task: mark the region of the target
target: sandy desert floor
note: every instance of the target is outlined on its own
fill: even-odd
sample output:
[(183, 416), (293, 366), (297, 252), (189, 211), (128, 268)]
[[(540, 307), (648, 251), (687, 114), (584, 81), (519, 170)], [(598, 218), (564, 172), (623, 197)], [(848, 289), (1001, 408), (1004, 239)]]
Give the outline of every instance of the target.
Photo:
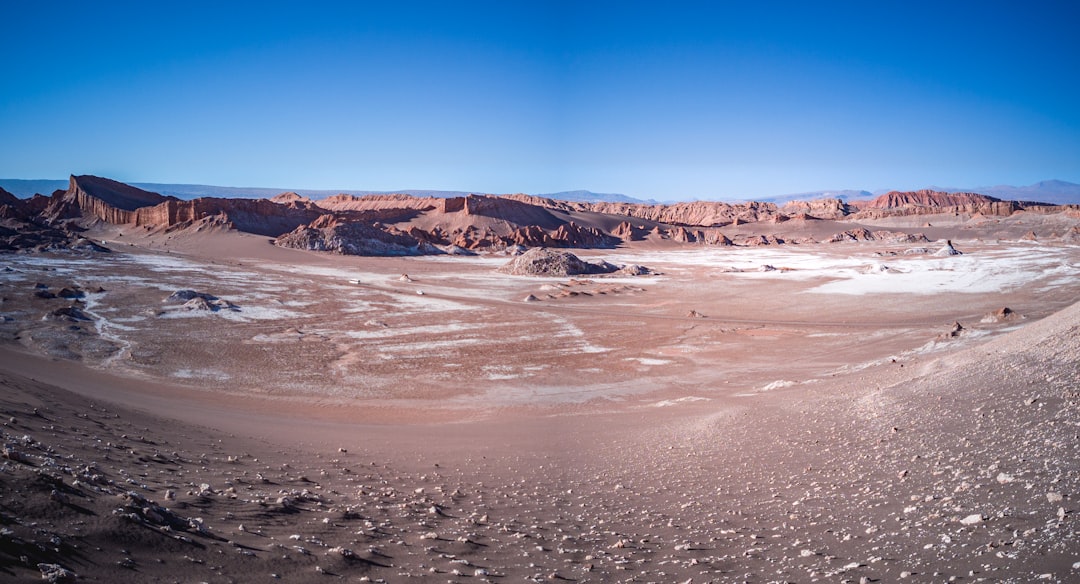
[(1045, 238), (1024, 240), (1036, 219), (1022, 217), (992, 223), (934, 218), (931, 239), (951, 238), (963, 256), (936, 257), (942, 241), (921, 244), (847, 243), (711, 249), (648, 241), (613, 250), (578, 250), (581, 257), (648, 266), (656, 274), (636, 277), (534, 278), (497, 273), (506, 255), (358, 259), (274, 248), (263, 238), (227, 233), (172, 238), (111, 231), (95, 234), (115, 252), (91, 256), (6, 254), (0, 277), (0, 377), (5, 459), (0, 467), (0, 573), (5, 581), (37, 581), (55, 564), (87, 581), (242, 582), (270, 580), (423, 582), (606, 581), (675, 582), (1076, 581), (1080, 576), (1076, 515), (1080, 484), (1080, 248)]

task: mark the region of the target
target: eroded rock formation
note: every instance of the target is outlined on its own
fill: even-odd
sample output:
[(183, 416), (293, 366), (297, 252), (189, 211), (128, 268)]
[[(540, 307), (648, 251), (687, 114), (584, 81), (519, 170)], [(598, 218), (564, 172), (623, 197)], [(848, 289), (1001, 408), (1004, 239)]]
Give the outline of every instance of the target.
[[(148, 232), (198, 230), (208, 227), (231, 229), (278, 238), (278, 245), (359, 254), (437, 253), (437, 246), (465, 250), (500, 250), (512, 247), (601, 248), (639, 240), (677, 244), (734, 245), (719, 229), (758, 223), (769, 227), (758, 230), (744, 228), (733, 230), (736, 245), (770, 245), (815, 241), (811, 238), (789, 238), (778, 230), (813, 220), (840, 221), (941, 213), (977, 217), (1000, 217), (1020, 212), (1080, 214), (1080, 207), (1006, 201), (973, 193), (948, 193), (932, 191), (891, 192), (870, 201), (847, 203), (837, 198), (789, 202), (780, 207), (771, 203), (698, 202), (663, 204), (564, 201), (526, 195), (472, 195), (448, 198), (418, 197), (401, 194), (357, 196), (341, 194), (314, 202), (291, 191), (268, 199), (201, 198), (188, 201), (153, 193), (98, 176), (71, 176), (67, 190), (22, 200), (0, 190), (0, 246), (12, 248), (73, 243), (78, 232), (96, 222), (139, 227)], [(884, 240), (898, 242), (926, 241), (921, 234), (872, 232), (859, 228), (838, 233), (831, 241)], [(38, 234), (30, 241), (18, 236), (33, 232)]]
[(301, 226), (292, 231), (277, 238), (275, 244), (284, 247), (320, 251), (325, 251), (350, 255), (387, 256), (420, 255), (442, 253), (437, 248), (406, 233), (358, 221), (343, 221), (334, 215), (326, 214), (307, 225)]

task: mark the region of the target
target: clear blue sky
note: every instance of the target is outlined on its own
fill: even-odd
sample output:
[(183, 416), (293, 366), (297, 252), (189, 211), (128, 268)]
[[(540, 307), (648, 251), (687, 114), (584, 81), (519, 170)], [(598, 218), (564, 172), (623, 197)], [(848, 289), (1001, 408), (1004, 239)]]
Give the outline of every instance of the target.
[(0, 178), (57, 178), (90, 172), (124, 181), (306, 188), (398, 189), (408, 188), (539, 193), (581, 188), (661, 199), (747, 198), (823, 189), (1028, 184), (1051, 177), (1080, 183), (1080, 3), (1074, 2), (614, 2), (584, 1), (416, 2), (20, 2), (0, 3)]

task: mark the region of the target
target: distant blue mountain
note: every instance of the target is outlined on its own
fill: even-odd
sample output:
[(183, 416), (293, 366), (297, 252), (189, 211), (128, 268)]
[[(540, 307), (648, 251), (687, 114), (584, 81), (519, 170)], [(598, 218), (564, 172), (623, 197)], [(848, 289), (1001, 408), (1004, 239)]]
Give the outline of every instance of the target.
[(270, 198), (285, 192), (293, 192), (313, 200), (321, 199), (340, 194), (345, 194), (357, 196), (384, 194), (406, 194), (419, 197), (431, 197), (444, 198), (462, 196), (473, 193), (462, 191), (453, 191), (408, 189), (381, 191), (346, 189), (326, 189), (322, 190), (255, 187), (228, 187), (208, 185), (144, 183), (131, 183), (135, 186), (165, 195), (170, 195), (183, 199), (193, 199), (203, 197), (236, 198)]
[[(347, 189), (325, 190), (254, 187), (233, 187), (193, 184), (147, 183), (136, 182), (127, 184), (149, 191), (186, 200), (204, 197), (233, 198), (270, 198), (279, 194), (290, 191), (315, 200), (339, 194), (347, 194), (359, 196), (374, 194), (407, 194), (423, 197), (438, 197), (442, 198), (467, 195), (472, 193), (461, 191), (449, 191), (408, 189), (388, 191), (354, 190)], [(35, 180), (13, 179), (0, 179), (0, 187), (21, 198), (27, 198), (38, 193), (48, 195), (57, 190), (67, 190), (69, 181), (47, 179)]]
[[(382, 191), (342, 189), (324, 190), (254, 187), (228, 187), (208, 185), (155, 183), (129, 183), (133, 186), (146, 190), (187, 200), (202, 197), (239, 198), (269, 198), (288, 191), (316, 200), (339, 194), (347, 194), (359, 196), (377, 194), (408, 194), (413, 196), (442, 198), (464, 196), (470, 194), (490, 194), (464, 191), (409, 189)], [(1032, 201), (1056, 204), (1080, 204), (1080, 184), (1057, 180), (1046, 180), (1027, 186), (1002, 185), (970, 188), (926, 187), (933, 190), (948, 192), (973, 192), (1008, 200)], [(794, 200), (808, 200), (824, 198), (838, 198), (845, 201), (867, 200), (889, 191), (881, 190), (871, 192), (863, 190), (821, 190), (752, 199), (756, 201), (780, 204)], [(0, 179), (0, 187), (21, 198), (28, 198), (37, 193), (48, 195), (57, 190), (67, 190), (69, 180), (49, 179)], [(654, 199), (644, 200), (613, 193), (597, 193), (586, 190), (574, 190), (554, 193), (540, 194), (536, 196), (568, 201), (658, 204)]]
[(50, 195), (57, 190), (67, 190), (69, 181), (65, 180), (37, 179), (39, 180), (11, 179), (0, 179), (0, 187), (20, 198), (28, 198), (38, 193), (46, 195)]
[[(270, 198), (284, 192), (292, 192), (316, 200), (339, 194), (348, 194), (358, 196), (384, 194), (406, 194), (419, 197), (447, 198), (465, 196), (471, 194), (491, 194), (471, 191), (459, 191), (424, 189), (405, 189), (384, 191), (344, 189), (324, 190), (254, 187), (234, 187), (194, 184), (150, 183), (128, 183), (133, 186), (149, 191), (186, 200), (204, 197), (233, 198)], [(57, 190), (67, 190), (68, 180), (50, 180), (0, 179), (0, 187), (21, 198), (27, 198), (38, 193), (48, 195)], [(535, 195), (554, 199), (585, 202), (608, 202), (647, 203), (656, 201), (644, 201), (620, 194), (594, 193), (584, 189)]]
[(586, 190), (573, 190), (554, 193), (540, 194), (534, 196), (568, 201), (583, 202), (602, 202), (648, 204), (656, 204), (655, 200), (644, 200), (638, 199), (621, 194), (611, 193), (597, 193)]
[(935, 190), (941, 190), (947, 192), (972, 192), (1007, 200), (1028, 201), (1055, 204), (1080, 204), (1080, 184), (1077, 184), (1059, 180), (1045, 180), (1026, 186), (1018, 186), (1003, 185), (962, 189), (956, 188), (945, 188), (929, 187)]
[(847, 201), (868, 200), (874, 198), (874, 194), (865, 190), (855, 190), (846, 189), (842, 190), (824, 190), (780, 195), (769, 197), (751, 199), (754, 201), (772, 203), (780, 205), (792, 201), (806, 201), (818, 199), (829, 198), (839, 199), (843, 201)]

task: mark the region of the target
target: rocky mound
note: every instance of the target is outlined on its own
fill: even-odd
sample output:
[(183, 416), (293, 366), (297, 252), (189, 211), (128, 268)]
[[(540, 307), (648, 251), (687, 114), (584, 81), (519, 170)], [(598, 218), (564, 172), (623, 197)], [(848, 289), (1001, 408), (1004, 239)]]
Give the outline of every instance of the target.
[(210, 294), (188, 289), (183, 289), (175, 292), (166, 298), (163, 302), (176, 304), (181, 304), (184, 309), (192, 311), (202, 311), (215, 312), (222, 310), (238, 311), (239, 307), (234, 304)]
[(275, 245), (283, 247), (316, 251), (325, 251), (348, 255), (375, 256), (398, 256), (439, 254), (443, 252), (433, 245), (404, 232), (382, 228), (381, 224), (368, 224), (363, 222), (343, 220), (332, 215), (324, 215), (311, 223), (300, 227), (275, 239)]
[[(515, 257), (497, 271), (513, 275), (542, 276), (555, 276), (553, 277), (595, 274), (609, 274), (618, 272), (621, 268), (607, 262), (593, 263), (582, 260), (572, 253), (544, 248), (533, 248), (520, 255)], [(640, 266), (634, 266), (625, 273), (629, 275), (636, 273), (648, 273), (647, 269)]]
[(71, 305), (55, 309), (47, 313), (42, 320), (50, 320), (72, 322), (84, 322), (92, 320), (82, 309), (78, 304)]
[(903, 232), (896, 232), (884, 230), (870, 231), (864, 228), (857, 228), (836, 234), (826, 241), (830, 243), (858, 241), (880, 241), (890, 243), (913, 243), (928, 242), (929, 240), (924, 234), (920, 233), (910, 234)]
[(300, 195), (291, 191), (289, 192), (281, 193), (269, 199), (272, 202), (282, 204), (302, 202), (311, 202), (309, 198)]
[(25, 206), (24, 202), (14, 195), (0, 187), (0, 218), (26, 218)]
[(36, 210), (30, 203), (17, 197), (0, 187), (0, 251), (30, 250), (35, 251), (53, 251), (85, 249), (89, 251), (104, 249), (78, 236), (73, 226), (66, 224), (50, 225), (35, 216)]

